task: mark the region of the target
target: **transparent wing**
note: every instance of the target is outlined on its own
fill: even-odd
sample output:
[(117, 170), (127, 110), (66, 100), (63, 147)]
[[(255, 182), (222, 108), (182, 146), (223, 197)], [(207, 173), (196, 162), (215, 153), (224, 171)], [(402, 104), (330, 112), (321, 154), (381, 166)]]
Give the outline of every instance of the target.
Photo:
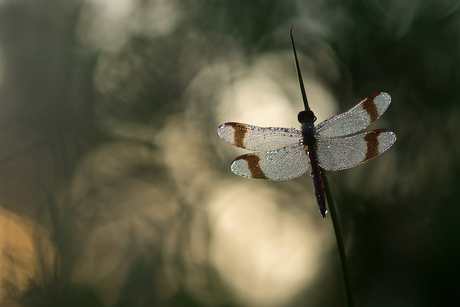
[(253, 151), (262, 151), (276, 149), (295, 144), (298, 144), (302, 136), (301, 132), (293, 128), (280, 128), (260, 127), (239, 123), (229, 122), (231, 123), (226, 123), (218, 127), (217, 133), (220, 138), (226, 142), (238, 147)]
[(390, 95), (384, 92), (379, 92), (365, 99), (348, 111), (330, 118), (322, 122), (316, 126), (316, 131), (320, 137), (333, 137), (342, 136), (355, 133), (364, 129), (379, 118), (385, 111), (391, 103), (391, 99)]
[(236, 174), (248, 178), (272, 180), (277, 181), (286, 180), (298, 177), (304, 174), (308, 170), (310, 162), (308, 157), (301, 144), (294, 145), (270, 151), (253, 153), (237, 157), (233, 162), (230, 169)]
[(351, 136), (328, 138), (320, 138), (317, 142), (317, 151), (318, 163), (323, 169), (331, 171), (342, 170), (351, 168), (361, 164), (381, 154), (391, 147), (396, 142), (396, 135), (391, 131), (383, 129), (379, 129)]

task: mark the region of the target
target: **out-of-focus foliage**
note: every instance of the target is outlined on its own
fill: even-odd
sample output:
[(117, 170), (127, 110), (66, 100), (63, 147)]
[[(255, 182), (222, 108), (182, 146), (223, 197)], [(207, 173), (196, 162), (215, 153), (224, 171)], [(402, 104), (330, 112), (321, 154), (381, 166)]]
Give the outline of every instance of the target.
[(338, 306), (344, 304), (339, 266), (330, 219), (320, 219), (309, 176), (285, 182), (252, 181), (231, 174), (228, 163), (242, 151), (220, 141), (215, 132), (218, 125), (229, 120), (262, 126), (298, 127), (295, 116), (302, 106), (288, 33), (292, 23), (310, 105), (320, 121), (345, 110), (376, 91), (387, 91), (394, 99), (389, 109), (373, 127), (393, 129), (399, 138), (394, 147), (377, 159), (353, 169), (329, 174), (344, 233), (355, 300), (358, 306), (446, 306), (459, 300), (460, 248), (456, 245), (460, 232), (456, 219), (460, 210), (455, 191), (460, 183), (460, 144), (457, 132), (460, 122), (460, 6), (458, 0), (320, 1), (102, 0), (2, 0), (0, 4), (0, 297), (4, 306)]

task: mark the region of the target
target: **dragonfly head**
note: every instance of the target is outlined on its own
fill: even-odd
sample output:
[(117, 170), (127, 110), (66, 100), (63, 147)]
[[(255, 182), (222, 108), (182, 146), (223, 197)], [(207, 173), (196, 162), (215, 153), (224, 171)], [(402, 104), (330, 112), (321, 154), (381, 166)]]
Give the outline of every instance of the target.
[(312, 124), (316, 121), (316, 117), (313, 112), (309, 109), (307, 110), (305, 110), (298, 113), (298, 119), (299, 123), (304, 124)]

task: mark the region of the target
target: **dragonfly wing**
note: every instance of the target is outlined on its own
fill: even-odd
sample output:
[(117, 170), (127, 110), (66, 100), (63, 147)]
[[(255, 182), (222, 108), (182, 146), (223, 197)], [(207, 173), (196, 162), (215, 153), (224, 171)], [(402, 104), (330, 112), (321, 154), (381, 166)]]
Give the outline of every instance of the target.
[(299, 141), (302, 137), (301, 132), (293, 128), (280, 128), (260, 127), (239, 123), (229, 122), (231, 123), (226, 123), (218, 127), (217, 133), (220, 138), (228, 143), (238, 147), (253, 151), (262, 151), (276, 149), (299, 143)]
[(379, 129), (351, 136), (328, 138), (322, 138), (318, 139), (317, 144), (318, 148), (317, 152), (319, 165), (326, 170), (332, 171), (348, 169), (361, 164), (379, 155), (391, 147), (396, 140), (396, 135), (391, 131), (384, 129)]
[(328, 137), (328, 138), (346, 135), (355, 133), (364, 129), (379, 118), (385, 111), (391, 102), (391, 98), (390, 95), (384, 92), (379, 92), (365, 99), (348, 111), (330, 118), (322, 122), (316, 126), (316, 131), (320, 137)]
[(258, 152), (244, 155), (237, 157), (233, 162), (230, 169), (236, 174), (248, 178), (272, 180), (277, 181), (286, 180), (298, 177), (304, 174), (308, 170), (310, 162), (308, 156), (304, 150), (302, 145), (297, 144), (274, 150), (262, 152)]

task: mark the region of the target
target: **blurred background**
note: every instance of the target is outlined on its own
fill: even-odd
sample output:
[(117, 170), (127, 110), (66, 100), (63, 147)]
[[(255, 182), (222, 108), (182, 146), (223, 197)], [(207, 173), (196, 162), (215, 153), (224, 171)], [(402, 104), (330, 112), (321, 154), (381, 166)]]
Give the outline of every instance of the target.
[(0, 306), (345, 306), (339, 261), (330, 218), (322, 219), (316, 205), (310, 175), (281, 183), (245, 179), (230, 172), (230, 161), (243, 152), (218, 139), (215, 129), (224, 122), (235, 121), (256, 125), (300, 128), (295, 115), (303, 109), (289, 37), (292, 25), (311, 107), (320, 121), (345, 111), (376, 91), (387, 91), (393, 98), (391, 106), (372, 127), (393, 129), (399, 139), (389, 151), (362, 166), (328, 175), (343, 230), (356, 306), (446, 306), (460, 300), (460, 239), (458, 188), (460, 181), (460, 139), (457, 131), (460, 125), (460, 2), (456, 0), (348, 0), (307, 1), (241, 0), (1, 0), (0, 7)]

